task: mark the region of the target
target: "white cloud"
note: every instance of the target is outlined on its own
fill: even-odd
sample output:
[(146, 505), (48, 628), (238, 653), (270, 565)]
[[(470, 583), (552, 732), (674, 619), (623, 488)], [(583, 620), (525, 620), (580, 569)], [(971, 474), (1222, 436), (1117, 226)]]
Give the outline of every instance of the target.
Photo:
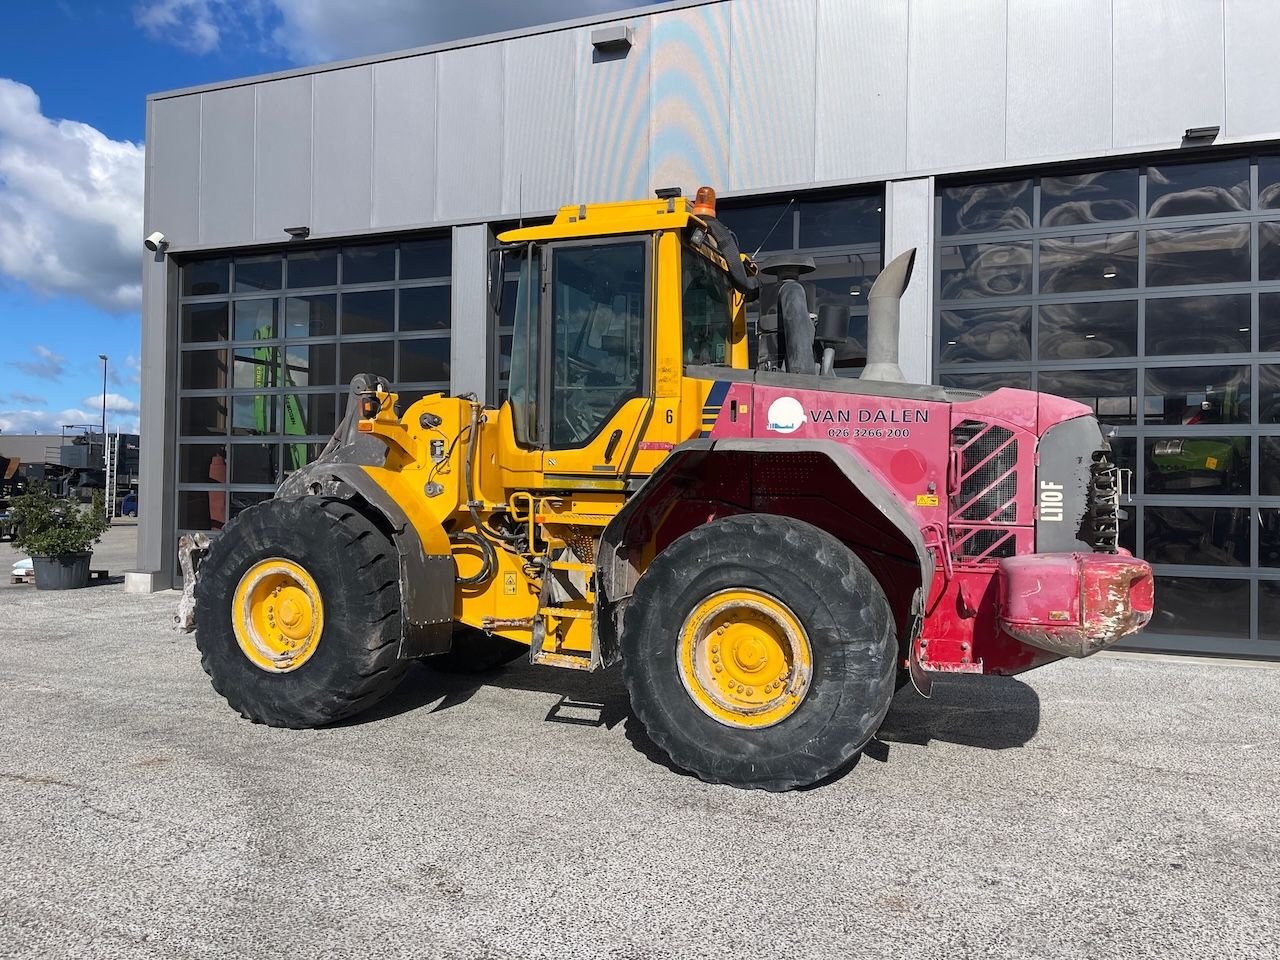
[(211, 53), (219, 48), (222, 36), (222, 28), (219, 21), (225, 22), (227, 15), (233, 15), (220, 0), (150, 0), (134, 7), (134, 21), (151, 39), (166, 42), (197, 54)]
[[(56, 380), (60, 379), (65, 370), (65, 358), (47, 347), (38, 344), (31, 347), (35, 359), (16, 361), (8, 361), (8, 365), (13, 367), (33, 377), (48, 380)], [(0, 251), (1, 258), (4, 251)]]
[(19, 403), (31, 406), (45, 406), (47, 402), (46, 398), (18, 391), (10, 393), (11, 398)]
[(115, 313), (138, 308), (141, 298), (141, 249), (144, 158), (142, 145), (112, 140), (88, 124), (44, 117), (37, 94), (28, 86), (0, 76), (0, 271), (45, 294), (71, 294)]
[[(140, 408), (137, 402), (120, 394), (108, 392), (105, 396), (107, 413), (120, 413), (137, 414)], [(95, 416), (100, 418), (103, 405), (103, 394), (85, 398), (82, 403), (85, 408), (93, 412)]]
[(139, 385), (141, 380), (139, 358), (131, 354), (126, 356), (122, 362), (111, 361), (108, 365), (108, 379), (111, 384), (118, 386)]
[[(0, 410), (0, 435), (43, 434), (61, 434), (63, 425), (90, 426), (96, 427), (101, 421), (101, 397), (98, 396), (91, 405), (86, 401), (85, 408), (67, 408), (57, 411), (30, 409)], [(109, 432), (137, 433), (139, 425), (136, 404), (132, 404), (133, 413), (114, 413), (111, 400), (112, 395), (108, 393), (108, 412), (107, 425)]]

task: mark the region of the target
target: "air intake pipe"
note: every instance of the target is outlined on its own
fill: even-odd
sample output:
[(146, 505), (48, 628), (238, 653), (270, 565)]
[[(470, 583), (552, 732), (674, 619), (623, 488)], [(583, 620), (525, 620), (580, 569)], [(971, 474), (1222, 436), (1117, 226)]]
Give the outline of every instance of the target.
[(899, 364), (900, 318), (900, 300), (910, 280), (917, 249), (911, 248), (891, 261), (881, 272), (872, 286), (868, 296), (869, 307), (867, 363), (860, 379), (883, 381), (904, 382), (905, 378)]

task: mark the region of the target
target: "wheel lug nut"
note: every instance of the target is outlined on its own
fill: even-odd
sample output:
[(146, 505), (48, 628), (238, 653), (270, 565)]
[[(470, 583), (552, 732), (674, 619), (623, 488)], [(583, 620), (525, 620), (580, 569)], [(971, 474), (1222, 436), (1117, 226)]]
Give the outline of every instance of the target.
[(714, 668), (716, 672), (721, 672), (723, 671), (723, 667), (721, 664), (717, 663)]
[(746, 690), (746, 694), (749, 695), (754, 695), (754, 689), (750, 687), (749, 686)]
[(719, 649), (719, 643), (712, 643), (711, 649), (713, 654), (718, 653)]

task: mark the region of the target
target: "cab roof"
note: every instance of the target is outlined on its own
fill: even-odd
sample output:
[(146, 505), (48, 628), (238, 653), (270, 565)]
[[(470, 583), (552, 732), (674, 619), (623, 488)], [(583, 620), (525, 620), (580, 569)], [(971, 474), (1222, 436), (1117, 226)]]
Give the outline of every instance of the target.
[(575, 205), (562, 207), (552, 223), (509, 230), (496, 237), (500, 243), (519, 243), (566, 238), (652, 232), (659, 230), (682, 229), (691, 222), (703, 222), (692, 214), (692, 202), (689, 198), (679, 197), (670, 200), (657, 198), (635, 201)]

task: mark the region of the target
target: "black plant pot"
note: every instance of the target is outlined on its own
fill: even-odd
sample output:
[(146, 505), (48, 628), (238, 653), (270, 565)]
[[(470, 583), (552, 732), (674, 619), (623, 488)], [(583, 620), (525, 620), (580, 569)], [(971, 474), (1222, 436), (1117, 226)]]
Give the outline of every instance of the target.
[(85, 587), (89, 583), (91, 551), (50, 557), (32, 556), (37, 590), (61, 590)]

